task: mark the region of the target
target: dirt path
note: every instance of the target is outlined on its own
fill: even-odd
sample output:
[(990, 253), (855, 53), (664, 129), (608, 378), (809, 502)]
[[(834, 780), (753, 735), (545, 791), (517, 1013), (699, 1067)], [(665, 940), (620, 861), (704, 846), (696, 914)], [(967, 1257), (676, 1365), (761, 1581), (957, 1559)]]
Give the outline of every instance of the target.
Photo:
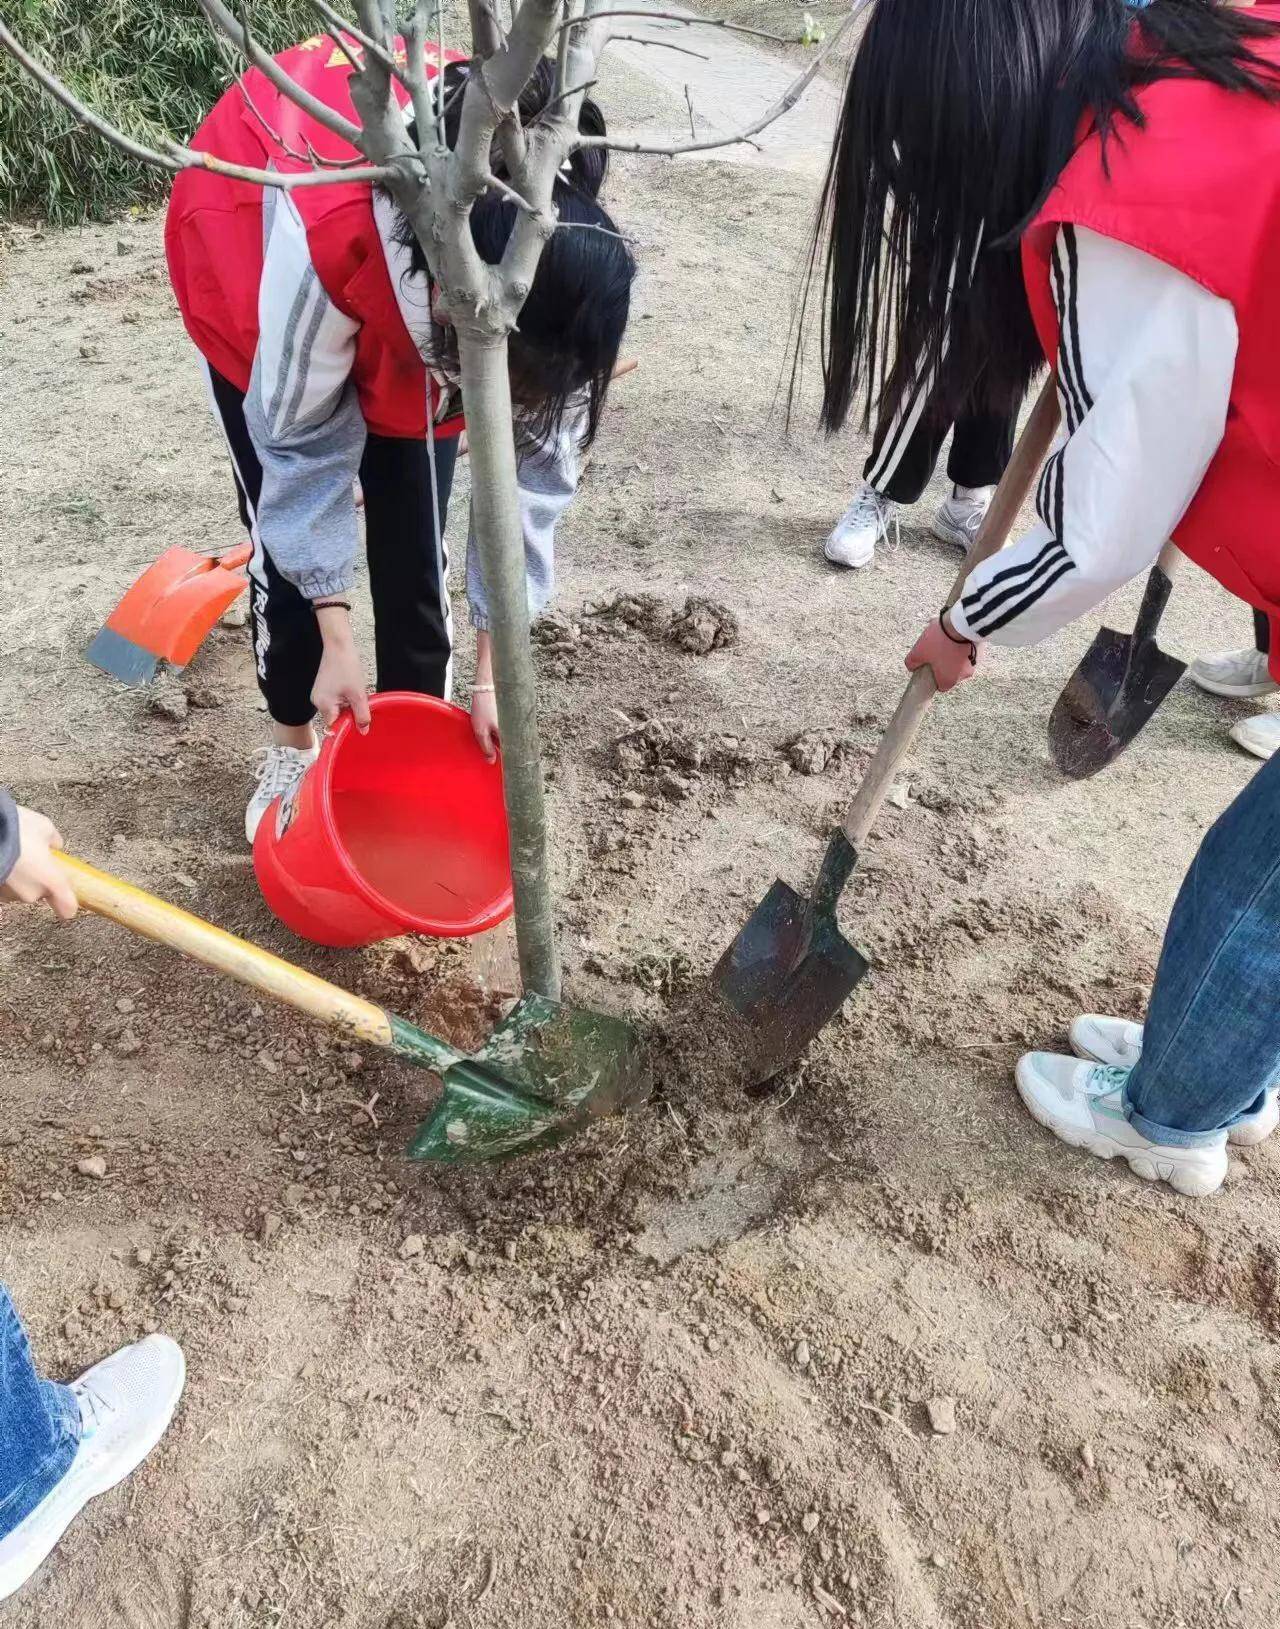
[[(1008, 1073), (1021, 1043), (1057, 1041), (1080, 1008), (1139, 1012), (1168, 905), (1201, 831), (1251, 771), (1223, 739), (1228, 711), (1180, 688), (1137, 748), (1101, 781), (1065, 788), (1045, 759), (1045, 715), (1090, 633), (1082, 628), (1036, 651), (997, 657), (982, 684), (939, 709), (850, 891), (845, 927), (878, 969), (779, 1098), (755, 1105), (670, 1070), (664, 1106), (547, 1158), (476, 1174), (434, 1174), (398, 1158), (431, 1088), (103, 925), (6, 915), (0, 940), (0, 1263), (50, 1370), (70, 1374), (116, 1343), (159, 1324), (184, 1343), (192, 1377), (177, 1425), (138, 1478), (88, 1512), (5, 1624), (143, 1629), (793, 1629), (825, 1623), (892, 1629), (1271, 1629), (1279, 1604), (1274, 1562), (1280, 1492), (1276, 1147), (1244, 1153), (1220, 1199), (1196, 1206), (1064, 1153), (1019, 1111)], [(865, 451), (856, 438), (785, 440), (772, 407), (815, 182), (771, 165), (619, 163), (610, 187), (645, 267), (630, 347), (643, 365), (618, 393), (585, 489), (565, 528), (557, 615), (540, 632), (566, 960), (578, 998), (662, 1022), (775, 875), (804, 879), (901, 686), (901, 656), (952, 575), (953, 556), (912, 523), (871, 572), (837, 575), (818, 552)], [(485, 1017), (468, 950), (398, 942), (347, 956), (296, 946), (265, 915), (238, 827), (262, 730), (243, 634), (219, 633), (188, 673), (189, 716), (163, 717), (88, 669), (79, 653), (126, 581), (166, 542), (214, 547), (235, 539), (227, 473), (161, 268), (156, 221), (66, 237), (10, 233), (0, 349), (4, 356), (0, 778), (57, 815), (75, 849), (463, 1040)], [(1243, 639), (1246, 619), (1209, 584), (1178, 585), (1168, 635), (1182, 654)], [(675, 611), (700, 594), (732, 611), (738, 639), (696, 655), (636, 595)], [(616, 124), (644, 117), (650, 88), (626, 63), (605, 88)], [(928, 1405), (953, 1400), (956, 1431), (936, 1434)], [(107, 1161), (102, 1182), (75, 1174), (89, 1151)]]

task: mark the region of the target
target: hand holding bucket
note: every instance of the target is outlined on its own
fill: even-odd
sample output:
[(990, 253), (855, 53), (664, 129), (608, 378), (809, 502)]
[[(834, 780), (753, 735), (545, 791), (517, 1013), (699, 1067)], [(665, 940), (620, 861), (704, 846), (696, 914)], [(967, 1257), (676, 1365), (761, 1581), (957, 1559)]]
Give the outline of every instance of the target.
[(436, 937), (461, 937), (489, 930), (510, 915), (513, 901), (500, 761), (488, 763), (474, 737), (467, 710), (433, 697), (389, 691), (369, 698), (373, 727), (362, 735), (347, 710), (324, 740), (319, 757), (290, 797), (267, 810), (254, 843), (254, 868), (265, 900), (274, 914), (300, 937), (334, 947), (356, 946), (410, 932)]

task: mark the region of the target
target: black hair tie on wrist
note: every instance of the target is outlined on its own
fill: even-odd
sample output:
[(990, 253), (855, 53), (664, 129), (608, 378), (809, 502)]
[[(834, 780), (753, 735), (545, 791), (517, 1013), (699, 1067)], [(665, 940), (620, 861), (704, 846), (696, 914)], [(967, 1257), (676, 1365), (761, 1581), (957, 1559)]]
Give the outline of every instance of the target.
[(940, 628), (944, 635), (950, 642), (967, 646), (970, 660), (975, 666), (977, 659), (977, 649), (976, 644), (972, 639), (954, 634), (947, 628), (945, 621), (945, 609), (939, 612), (938, 620)]
[(351, 602), (339, 599), (324, 599), (313, 602), (313, 612), (321, 609), (340, 608), (350, 613), (352, 609)]

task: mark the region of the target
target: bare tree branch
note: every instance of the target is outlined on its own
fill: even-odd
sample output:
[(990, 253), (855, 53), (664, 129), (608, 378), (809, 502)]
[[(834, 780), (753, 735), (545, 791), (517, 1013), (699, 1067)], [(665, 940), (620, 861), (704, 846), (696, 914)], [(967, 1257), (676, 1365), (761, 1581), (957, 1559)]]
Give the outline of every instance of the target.
[(425, 64), (427, 37), (426, 25), (428, 0), (415, 0), (413, 15), (405, 25), (406, 60), (403, 77), (411, 96), (420, 149), (428, 140), (433, 129), (437, 146), (444, 146), (443, 121), (438, 95), (434, 96), (428, 86)]
[(329, 107), (297, 82), (257, 41), (234, 13), (220, 0), (197, 0), (198, 5), (213, 26), (236, 46), (253, 66), (257, 67), (272, 84), (295, 105), (322, 126), (362, 152), (361, 127)]
[(140, 163), (176, 174), (189, 169), (203, 169), (257, 185), (290, 190), (295, 188), (362, 181), (387, 185), (397, 173), (386, 165), (292, 172), (263, 169), (232, 163), (166, 139), (163, 150), (152, 148), (127, 135), (79, 99), (60, 79), (29, 54), (0, 19), (0, 48), (4, 49), (43, 89), (83, 124), (116, 148)]
[[(701, 26), (717, 28), (730, 32), (766, 40), (775, 44), (793, 45), (806, 43), (801, 37), (787, 36), (737, 23), (726, 17), (712, 18), (687, 13), (621, 8), (600, 10), (591, 13), (591, 21), (610, 21), (622, 18), (637, 18), (649, 21), (661, 21), (684, 26)], [(571, 29), (575, 24), (575, 19), (562, 24), (562, 29)]]
[(624, 34), (610, 34), (610, 43), (625, 42), (667, 49), (692, 56), (704, 61), (710, 60), (709, 55), (669, 41)]
[(467, 0), (475, 54), (482, 59), (488, 59), (506, 46), (506, 35), (492, 0)]
[[(573, 145), (578, 148), (605, 148), (612, 151), (671, 157), (686, 153), (707, 151), (748, 142), (794, 107), (816, 75), (823, 62), (853, 25), (871, 0), (856, 0), (850, 11), (801, 73), (794, 79), (781, 96), (756, 121), (729, 135), (701, 140), (655, 143), (641, 136), (579, 136)], [(598, 18), (608, 17), (609, 13), (599, 13)]]
[(378, 41), (358, 27), (342, 18), (340, 14), (324, 0), (309, 0), (310, 4), (338, 35), (344, 35), (357, 41), (366, 52), (375, 58), (388, 73), (397, 78), (402, 77), (393, 56)]
[(487, 189), (494, 192), (516, 206), (521, 212), (535, 217), (538, 212), (519, 192), (495, 175), (488, 174), (485, 184)]

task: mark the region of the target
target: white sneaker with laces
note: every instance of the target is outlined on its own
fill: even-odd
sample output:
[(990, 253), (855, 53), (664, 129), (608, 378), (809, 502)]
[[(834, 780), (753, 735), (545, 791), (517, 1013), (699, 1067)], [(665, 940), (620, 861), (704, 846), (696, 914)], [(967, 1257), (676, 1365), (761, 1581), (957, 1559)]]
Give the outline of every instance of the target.
[(63, 1477), (10, 1534), (0, 1540), (0, 1601), (12, 1596), (38, 1569), (88, 1500), (108, 1491), (134, 1471), (160, 1441), (172, 1418), (185, 1383), (185, 1363), (181, 1349), (167, 1336), (153, 1335), (121, 1349), (89, 1370), (70, 1386), (80, 1405), (83, 1432), (76, 1454)]
[(1228, 1171), (1227, 1134), (1221, 1132), (1212, 1143), (1191, 1148), (1154, 1144), (1133, 1127), (1123, 1112), (1122, 1091), (1129, 1071), (1046, 1053), (1024, 1054), (1015, 1070), (1019, 1094), (1031, 1115), (1065, 1143), (1105, 1159), (1123, 1157), (1137, 1176), (1150, 1181), (1166, 1181), (1179, 1193), (1195, 1198), (1210, 1195), (1222, 1185)]
[(1204, 691), (1225, 697), (1251, 699), (1277, 692), (1280, 687), (1270, 675), (1267, 655), (1251, 647), (1203, 656), (1192, 662), (1188, 671), (1193, 682)]
[(1143, 1025), (1127, 1020), (1095, 1014), (1082, 1014), (1073, 1021), (1069, 1030), (1070, 1044), (1077, 1057), (1100, 1063), (1108, 1067), (1132, 1069), (1141, 1057), (1144, 1033)]
[(882, 496), (864, 481), (849, 506), (825, 542), (824, 556), (834, 564), (853, 569), (864, 568), (872, 563), (877, 543), (887, 536), (890, 521), (894, 519), (895, 504)]
[(276, 745), (268, 747), (256, 771), (257, 787), (246, 809), (245, 822), (246, 837), (251, 845), (264, 815), (274, 800), (291, 793), (318, 756), (318, 746), (309, 750)]
[[(1073, 1021), (1069, 1031), (1070, 1044), (1077, 1056), (1112, 1068), (1131, 1069), (1141, 1057), (1145, 1027), (1131, 1021), (1094, 1014), (1084, 1014)], [(1227, 1130), (1228, 1143), (1240, 1146), (1256, 1146), (1272, 1135), (1280, 1124), (1280, 1090), (1273, 1088), (1266, 1092), (1263, 1108), (1239, 1121)]]
[(936, 512), (932, 528), (933, 534), (942, 541), (952, 543), (968, 554), (973, 546), (994, 494), (994, 487), (980, 488), (954, 488)]
[(1244, 749), (1260, 759), (1269, 760), (1280, 747), (1280, 713), (1262, 713), (1241, 721), (1232, 727), (1229, 735)]

